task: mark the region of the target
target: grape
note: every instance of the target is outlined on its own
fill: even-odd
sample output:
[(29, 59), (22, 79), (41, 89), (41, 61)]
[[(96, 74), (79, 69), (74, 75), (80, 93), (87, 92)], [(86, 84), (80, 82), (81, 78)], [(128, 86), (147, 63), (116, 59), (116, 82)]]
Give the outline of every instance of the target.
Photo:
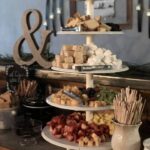
[(86, 90), (86, 94), (87, 94), (89, 98), (95, 97), (96, 93), (96, 90), (93, 88), (87, 88)]

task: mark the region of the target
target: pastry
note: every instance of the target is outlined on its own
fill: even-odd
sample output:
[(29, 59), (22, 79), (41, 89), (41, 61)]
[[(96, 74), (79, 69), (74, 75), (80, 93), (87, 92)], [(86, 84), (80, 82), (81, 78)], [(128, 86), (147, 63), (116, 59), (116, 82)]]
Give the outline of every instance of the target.
[(101, 31), (99, 32), (110, 31), (111, 29), (112, 28), (108, 25), (104, 23), (102, 23), (102, 21), (101, 16), (97, 16), (93, 18), (92, 17), (88, 15), (86, 16), (81, 16), (78, 12), (78, 15), (74, 15), (74, 17), (69, 18), (67, 22), (66, 28), (76, 28), (81, 29), (78, 31)]
[(12, 100), (12, 93), (8, 92), (6, 92), (0, 95), (0, 108), (9, 108), (11, 106)]
[(72, 99), (70, 99), (70, 106), (79, 106), (79, 104), (80, 104), (78, 100)]
[(107, 31), (106, 28), (102, 27), (100, 27), (99, 26), (98, 31), (102, 32), (106, 32)]
[(77, 88), (79, 87), (73, 86), (64, 86), (64, 88), (56, 93), (51, 95), (51, 100), (54, 104), (55, 103), (63, 105), (75, 106), (79, 106), (82, 102), (81, 100), (83, 99), (80, 98), (82, 94), (81, 93), (79, 89)]
[(108, 25), (101, 22), (100, 27), (101, 28), (105, 29), (107, 31), (111, 31), (111, 27)]
[(88, 28), (89, 31), (94, 31), (100, 26), (99, 23), (94, 19), (90, 19), (92, 20), (88, 20), (84, 22), (84, 26), (87, 28)]

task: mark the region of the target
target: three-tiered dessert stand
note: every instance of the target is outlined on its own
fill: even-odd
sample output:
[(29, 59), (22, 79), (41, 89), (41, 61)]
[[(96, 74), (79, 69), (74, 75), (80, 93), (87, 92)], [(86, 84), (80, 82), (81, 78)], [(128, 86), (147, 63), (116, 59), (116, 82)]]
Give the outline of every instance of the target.
[[(68, 150), (111, 150), (111, 144), (110, 142), (100, 143), (102, 144), (98, 147), (94, 146), (92, 147), (86, 147), (88, 146), (82, 147), (80, 146), (76, 143), (67, 141), (66, 139), (59, 139), (55, 138), (51, 133), (50, 134), (49, 127), (45, 127), (42, 132), (41, 134), (44, 139), (48, 142), (57, 146), (65, 148)], [(111, 106), (100, 107), (94, 108), (96, 107), (75, 106), (77, 107), (62, 105), (56, 104), (52, 102), (51, 101), (50, 97), (49, 96), (46, 100), (47, 103), (52, 106), (62, 109), (66, 109), (76, 111), (85, 111), (86, 113), (86, 121), (90, 121), (92, 119), (94, 110), (95, 111), (100, 111), (113, 109), (113, 107)], [(85, 35), (86, 37), (86, 44), (90, 44), (93, 43), (93, 35), (113, 35), (124, 34), (121, 32), (113, 32), (115, 31), (107, 32), (98, 32), (93, 31), (87, 32), (66, 31), (61, 31), (57, 33), (60, 34), (79, 35)], [(123, 66), (121, 69), (117, 70), (101, 70), (93, 71), (81, 72), (86, 74), (86, 88), (93, 87), (94, 87), (93, 76), (93, 74), (112, 73), (127, 71), (129, 69), (127, 66)], [(94, 5), (94, 0), (86, 0), (86, 15), (94, 16), (94, 10), (93, 3)], [(76, 73), (81, 73), (71, 69), (64, 69), (53, 67), (52, 68), (52, 69), (58, 71)]]

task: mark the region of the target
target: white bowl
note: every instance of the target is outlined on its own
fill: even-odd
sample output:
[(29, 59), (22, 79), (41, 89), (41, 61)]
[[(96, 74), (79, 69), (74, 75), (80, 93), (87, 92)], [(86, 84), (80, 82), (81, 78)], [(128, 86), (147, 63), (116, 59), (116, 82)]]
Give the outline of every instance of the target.
[(150, 138), (149, 138), (145, 140), (144, 140), (143, 144), (144, 146), (144, 150), (150, 150)]
[(15, 116), (17, 111), (17, 107), (11, 107), (13, 108), (0, 109), (0, 130), (9, 129), (13, 128), (15, 119)]

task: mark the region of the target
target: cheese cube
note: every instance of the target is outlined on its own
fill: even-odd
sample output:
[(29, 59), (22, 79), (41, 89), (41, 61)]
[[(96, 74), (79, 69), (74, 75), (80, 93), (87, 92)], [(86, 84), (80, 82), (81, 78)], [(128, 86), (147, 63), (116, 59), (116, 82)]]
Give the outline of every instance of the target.
[[(73, 46), (73, 51), (74, 49), (76, 54), (76, 52), (80, 52), (84, 55), (87, 55), (87, 51), (85, 47), (84, 46), (76, 45), (77, 46)], [(75, 53), (74, 56), (76, 55)], [(78, 54), (77, 53), (77, 55), (78, 55)]]
[(88, 20), (84, 22), (84, 26), (86, 27), (91, 31), (92, 31), (96, 30), (99, 26), (98, 20), (97, 22), (95, 19), (90, 19), (92, 20)]
[(60, 68), (64, 67), (61, 65), (64, 63), (56, 62), (56, 67)]
[(63, 68), (66, 69), (72, 69), (73, 63), (62, 63)]
[(84, 142), (81, 138), (79, 141), (79, 146), (83, 147), (84, 146)]
[(68, 56), (70, 57), (65, 57), (64, 60), (65, 63), (73, 63), (74, 61), (72, 56)]
[(60, 52), (60, 56), (64, 56), (64, 53), (62, 49)]
[(83, 54), (84, 53), (78, 52), (76, 52), (75, 55), (75, 63), (78, 64), (83, 64), (85, 62), (86, 58)]
[(65, 45), (62, 47), (62, 51), (65, 51), (72, 50), (72, 47), (74, 46), (70, 45)]
[(107, 29), (106, 30), (106, 31), (110, 31), (111, 29), (111, 27), (103, 23), (101, 23), (100, 27), (103, 28)]
[(93, 140), (89, 140), (87, 146), (90, 147), (94, 146), (94, 141)]
[(62, 52), (65, 54), (63, 55), (67, 57), (72, 56), (74, 55), (74, 51), (72, 50), (66, 50)]
[(100, 16), (95, 16), (94, 19), (99, 22), (101, 22), (102, 17)]
[(99, 30), (98, 31), (102, 32), (106, 32), (107, 31), (106, 28), (102, 27), (101, 27), (97, 29)]
[(62, 63), (63, 61), (63, 56), (59, 55), (56, 55), (55, 58), (56, 62)]
[(53, 68), (54, 67), (58, 66), (56, 65), (56, 61), (53, 61), (52, 64)]

